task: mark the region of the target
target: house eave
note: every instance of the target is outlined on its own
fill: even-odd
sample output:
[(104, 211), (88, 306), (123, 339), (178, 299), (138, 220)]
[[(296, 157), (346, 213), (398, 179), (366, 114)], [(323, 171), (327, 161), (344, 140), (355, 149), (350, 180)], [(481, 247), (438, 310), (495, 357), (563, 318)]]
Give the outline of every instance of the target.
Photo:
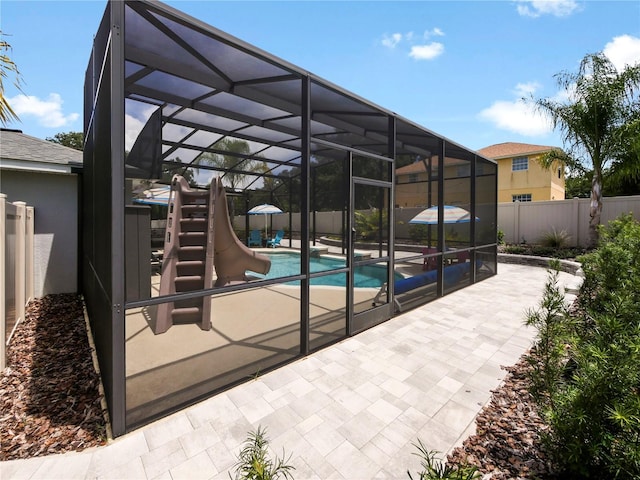
[(542, 150), (536, 150), (525, 152), (512, 153), (510, 154), (492, 157), (492, 159), (496, 161), (518, 157), (529, 156), (540, 155), (548, 152), (553, 149), (544, 149)]
[(12, 170), (60, 174), (78, 174), (78, 169), (82, 169), (82, 164), (59, 164), (47, 162), (27, 161), (29, 162), (4, 158), (0, 164), (0, 170)]

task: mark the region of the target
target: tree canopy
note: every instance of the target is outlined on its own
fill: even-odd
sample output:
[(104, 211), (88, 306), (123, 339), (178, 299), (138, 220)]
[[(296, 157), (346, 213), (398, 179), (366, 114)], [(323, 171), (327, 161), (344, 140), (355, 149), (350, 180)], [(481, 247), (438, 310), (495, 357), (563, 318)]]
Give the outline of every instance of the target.
[(535, 100), (536, 108), (551, 118), (554, 129), (560, 129), (564, 144), (564, 152), (551, 152), (543, 162), (548, 165), (561, 160), (575, 172), (591, 172), (591, 201), (589, 231), (589, 243), (594, 246), (597, 241), (602, 208), (603, 174), (610, 172), (620, 178), (640, 178), (640, 64), (627, 67), (619, 73), (610, 60), (602, 53), (586, 55), (582, 60), (577, 72), (561, 72), (555, 76), (558, 86), (564, 91), (566, 100), (543, 98)]
[(58, 133), (53, 136), (55, 137), (47, 137), (46, 140), (55, 143), (72, 148), (78, 150), (83, 151), (83, 146), (84, 140), (82, 132), (68, 132), (66, 133)]
[(206, 152), (200, 155), (194, 162), (194, 166), (200, 165), (214, 167), (225, 172), (222, 178), (224, 184), (232, 189), (242, 188), (247, 181), (251, 179), (251, 173), (261, 173), (264, 169), (264, 162), (256, 159), (251, 153), (251, 149), (248, 143), (244, 140), (229, 138), (223, 138), (212, 146), (221, 153)]

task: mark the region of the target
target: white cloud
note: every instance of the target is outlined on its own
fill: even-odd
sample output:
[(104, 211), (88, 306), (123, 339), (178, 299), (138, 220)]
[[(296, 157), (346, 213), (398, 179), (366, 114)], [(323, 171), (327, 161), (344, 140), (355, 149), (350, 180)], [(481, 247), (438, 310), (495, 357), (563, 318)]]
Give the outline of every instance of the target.
[[(125, 127), (125, 149), (130, 151), (135, 141), (150, 117), (157, 109), (159, 107), (152, 105), (150, 105), (132, 100), (126, 100)], [(184, 127), (185, 132), (182, 136), (186, 135), (186, 131), (190, 131)]]
[(63, 100), (59, 94), (52, 92), (46, 100), (42, 100), (35, 96), (29, 96), (21, 94), (7, 100), (18, 116), (24, 117), (29, 116), (35, 117), (40, 125), (50, 128), (58, 128), (66, 126), (80, 118), (78, 113), (63, 114), (62, 109)]
[(409, 55), (413, 58), (417, 60), (430, 60), (435, 58), (441, 55), (444, 51), (444, 45), (440, 43), (436, 42), (431, 43), (426, 45), (422, 45), (412, 46)]
[(514, 101), (496, 101), (488, 108), (480, 112), (480, 118), (492, 122), (498, 128), (527, 136), (540, 136), (550, 133), (552, 129), (549, 121), (539, 113), (534, 110), (533, 106), (521, 100)]
[(521, 97), (533, 94), (541, 86), (535, 82), (521, 83), (516, 86), (514, 92), (519, 97), (515, 100), (511, 101), (502, 100), (494, 102), (491, 106), (481, 111), (479, 117), (494, 124), (497, 128), (523, 135), (532, 137), (545, 135), (552, 132), (552, 127), (551, 123), (547, 117), (537, 111), (530, 102), (525, 102)]
[(529, 82), (527, 83), (518, 83), (514, 89), (514, 93), (519, 97), (524, 97), (532, 95), (535, 91), (539, 89), (541, 85), (536, 82)]
[[(402, 33), (384, 34), (381, 41), (382, 45), (390, 49), (395, 49), (401, 43), (406, 43), (411, 45), (408, 55), (413, 58), (419, 60), (430, 60), (439, 56), (444, 52), (444, 44), (437, 42), (433, 42), (421, 45), (415, 45), (414, 43), (421, 40), (412, 32)], [(431, 30), (426, 30), (423, 35), (423, 41), (433, 36), (444, 36), (444, 32), (440, 28), (436, 27)]]
[(145, 122), (138, 119), (128, 114), (125, 114), (125, 150), (130, 151), (138, 136), (145, 124)]
[(627, 35), (623, 35), (613, 38), (613, 40), (605, 45), (603, 52), (615, 66), (618, 71), (622, 71), (628, 65), (634, 65), (640, 61), (640, 38)]
[(401, 33), (395, 33), (390, 35), (386, 34), (383, 36), (382, 43), (385, 47), (391, 48), (395, 48), (402, 39), (402, 37), (403, 37)]
[(575, 0), (516, 0), (518, 3), (517, 10), (520, 15), (525, 16), (529, 16), (535, 18), (547, 14), (558, 17), (569, 16), (580, 8)]
[(423, 35), (425, 39), (427, 39), (433, 36), (444, 36), (445, 34), (440, 28), (436, 27), (431, 30), (426, 30)]

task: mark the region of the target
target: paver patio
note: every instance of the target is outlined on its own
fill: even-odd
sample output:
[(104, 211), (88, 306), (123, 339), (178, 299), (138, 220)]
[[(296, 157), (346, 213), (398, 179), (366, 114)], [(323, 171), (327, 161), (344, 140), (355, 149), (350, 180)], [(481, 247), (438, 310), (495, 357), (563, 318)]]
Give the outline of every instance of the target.
[[(537, 306), (548, 274), (544, 268), (500, 264), (498, 275), (403, 314), (374, 328), (243, 384), (119, 438), (108, 445), (81, 452), (0, 463), (1, 479), (82, 479), (86, 478), (151, 479), (227, 479), (248, 431), (265, 426), (274, 455), (290, 455), (296, 479), (346, 479), (407, 478), (406, 471), (418, 472), (420, 466), (413, 443), (420, 439), (429, 448), (448, 453), (474, 431), (474, 419), (506, 374), (501, 366), (513, 365), (530, 345), (536, 332), (524, 326), (525, 309)], [(561, 284), (572, 285), (576, 282), (572, 274), (560, 273)]]

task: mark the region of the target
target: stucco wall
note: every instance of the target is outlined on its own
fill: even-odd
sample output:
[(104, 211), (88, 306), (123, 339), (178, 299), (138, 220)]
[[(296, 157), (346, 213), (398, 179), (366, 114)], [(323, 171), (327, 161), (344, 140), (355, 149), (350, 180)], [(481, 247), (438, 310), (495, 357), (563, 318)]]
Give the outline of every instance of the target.
[(2, 170), (0, 174), (0, 191), (6, 195), (9, 202), (24, 201), (28, 205), (33, 206), (35, 219), (34, 224), (35, 235), (34, 244), (34, 296), (39, 297), (53, 293), (77, 292), (78, 258), (78, 186), (79, 180), (77, 175), (70, 175)]
[(528, 169), (520, 171), (512, 171), (512, 162), (513, 158), (498, 159), (498, 202), (503, 203), (512, 201), (512, 195), (521, 194), (532, 194), (532, 201), (559, 200), (564, 200), (564, 176), (559, 179), (557, 175), (557, 168), (543, 169), (538, 162), (539, 155), (529, 156)]

